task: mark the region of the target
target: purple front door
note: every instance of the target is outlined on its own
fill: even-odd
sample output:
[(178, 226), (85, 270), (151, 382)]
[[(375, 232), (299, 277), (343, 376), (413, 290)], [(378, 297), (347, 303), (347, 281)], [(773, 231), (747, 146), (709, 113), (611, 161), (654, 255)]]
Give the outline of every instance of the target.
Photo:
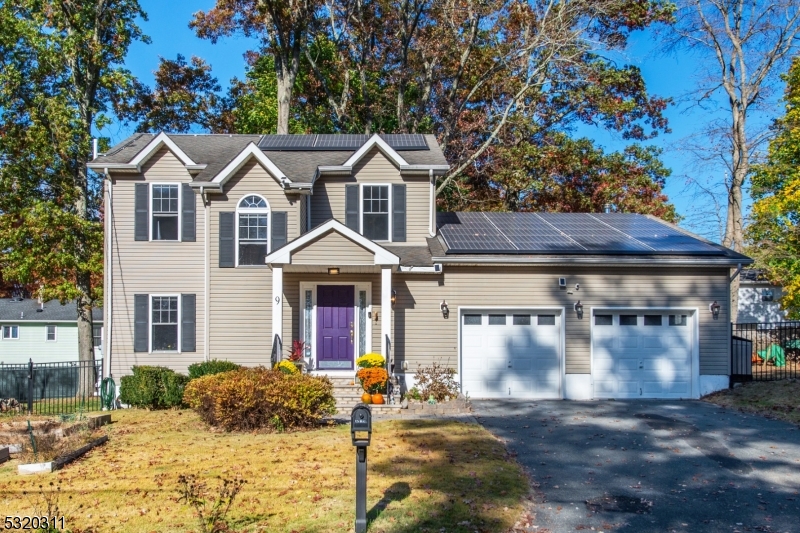
[(318, 285), (317, 293), (317, 369), (353, 369), (354, 339), (354, 285)]

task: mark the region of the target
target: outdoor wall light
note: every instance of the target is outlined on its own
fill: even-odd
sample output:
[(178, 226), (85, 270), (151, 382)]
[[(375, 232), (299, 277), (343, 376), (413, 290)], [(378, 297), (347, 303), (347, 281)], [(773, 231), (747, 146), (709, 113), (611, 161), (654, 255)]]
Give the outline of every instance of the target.
[(719, 315), (721, 309), (721, 305), (715, 300), (713, 303), (709, 304), (709, 309), (712, 314), (713, 318), (716, 319), (720, 316)]
[(328, 274), (331, 275), (337, 275), (341, 272), (340, 271), (339, 267), (330, 267), (332, 268), (328, 268)]
[(394, 307), (397, 301), (397, 294), (396, 290), (392, 289), (391, 291), (391, 295), (390, 299), (391, 303), (391, 306)]
[(440, 305), (440, 309), (444, 318), (447, 319), (449, 318), (449, 309), (448, 305), (446, 301), (443, 301)]
[(582, 318), (583, 314), (583, 305), (579, 299), (574, 305), (574, 309), (576, 313), (578, 318)]

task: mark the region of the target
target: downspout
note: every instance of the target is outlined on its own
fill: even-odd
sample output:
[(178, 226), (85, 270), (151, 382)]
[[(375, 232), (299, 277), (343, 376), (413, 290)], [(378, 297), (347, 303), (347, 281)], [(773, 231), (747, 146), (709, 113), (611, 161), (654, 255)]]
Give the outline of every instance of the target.
[(729, 280), (729, 284), (733, 282), (733, 281), (740, 273), (743, 267), (744, 266), (740, 263), (739, 263), (736, 270), (735, 271), (731, 276)]
[(209, 239), (210, 230), (209, 227), (209, 212), (205, 189), (202, 185), (200, 188), (200, 194), (204, 209), (204, 305), (204, 351), (205, 361), (210, 361), (210, 302), (209, 298), (210, 288), (210, 272)]
[(104, 353), (103, 378), (111, 377), (111, 362), (112, 342), (113, 320), (113, 258), (112, 254), (113, 250), (113, 184), (107, 168), (105, 168), (104, 172), (106, 187), (106, 203), (104, 231), (106, 232), (106, 243), (104, 293), (104, 326)]
[(435, 215), (436, 211), (435, 204), (435, 184), (433, 168), (429, 170), (430, 194), (430, 198), (429, 219), (430, 217), (429, 231), (430, 237), (435, 237), (436, 233), (435, 222)]

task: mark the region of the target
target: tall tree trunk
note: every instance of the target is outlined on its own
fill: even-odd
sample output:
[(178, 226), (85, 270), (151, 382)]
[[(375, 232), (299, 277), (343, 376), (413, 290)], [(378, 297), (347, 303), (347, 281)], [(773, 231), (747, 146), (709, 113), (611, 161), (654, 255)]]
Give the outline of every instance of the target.
[(289, 123), (290, 109), (293, 89), (296, 76), (296, 71), (292, 72), (292, 70), (279, 55), (276, 55), (275, 65), (277, 78), (277, 102), (278, 106), (277, 127), (277, 134), (284, 135), (289, 133)]
[[(750, 148), (746, 132), (746, 112), (740, 102), (731, 100), (732, 120), (731, 136), (732, 176), (728, 192), (726, 227), (723, 245), (739, 252), (743, 252), (743, 225), (742, 188), (749, 171)], [(738, 277), (731, 282), (730, 295), (730, 320), (735, 323), (738, 317), (739, 287), (739, 281)]]

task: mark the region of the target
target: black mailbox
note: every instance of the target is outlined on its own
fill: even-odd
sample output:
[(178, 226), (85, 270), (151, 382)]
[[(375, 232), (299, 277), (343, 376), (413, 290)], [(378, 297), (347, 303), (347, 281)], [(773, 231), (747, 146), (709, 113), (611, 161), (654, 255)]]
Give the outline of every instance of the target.
[(372, 428), (372, 423), (371, 412), (368, 406), (363, 404), (358, 404), (353, 409), (351, 415), (351, 434), (353, 446), (362, 447), (369, 446), (371, 438)]

